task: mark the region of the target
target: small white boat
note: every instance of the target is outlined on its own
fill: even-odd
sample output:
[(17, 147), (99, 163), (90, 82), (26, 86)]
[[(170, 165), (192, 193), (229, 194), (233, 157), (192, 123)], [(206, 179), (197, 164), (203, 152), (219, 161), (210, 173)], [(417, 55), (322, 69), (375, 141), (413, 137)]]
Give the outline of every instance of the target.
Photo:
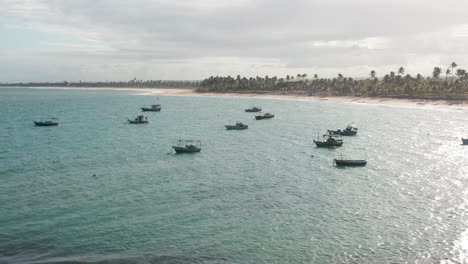
[(133, 120), (128, 119), (129, 124), (145, 124), (149, 123), (148, 118), (143, 116), (144, 115), (140, 115), (138, 116)]
[(262, 115), (255, 116), (256, 120), (269, 119), (274, 117), (275, 115), (270, 113), (266, 113)]

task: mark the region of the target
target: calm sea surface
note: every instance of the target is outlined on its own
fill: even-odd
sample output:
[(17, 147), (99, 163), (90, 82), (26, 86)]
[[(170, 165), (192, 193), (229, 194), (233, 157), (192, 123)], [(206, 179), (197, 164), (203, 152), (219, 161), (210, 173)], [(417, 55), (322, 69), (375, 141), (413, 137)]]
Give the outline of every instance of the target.
[[(306, 263), (468, 263), (468, 146), (461, 146), (461, 137), (468, 137), (468, 110), (454, 107), (440, 108), (312, 101), (235, 98), (144, 96), (137, 91), (99, 91), (1, 88), (0, 94), (0, 263)], [(344, 128), (351, 121), (360, 128), (357, 136), (344, 138), (344, 147), (330, 150), (315, 148), (312, 140), (327, 129)], [(175, 155), (170, 147), (179, 139), (200, 139), (203, 145), (201, 153)], [(140, 114), (139, 107), (154, 103), (162, 104), (162, 112), (146, 113), (151, 123), (145, 125), (128, 125), (126, 119)], [(368, 166), (357, 168), (338, 168), (332, 165), (333, 158), (342, 156), (368, 160)], [(255, 121), (253, 113), (245, 113), (243, 109), (254, 104), (275, 113), (275, 119)], [(59, 127), (34, 127), (32, 120), (59, 117)], [(226, 131), (224, 126), (229, 120), (246, 122), (250, 129), (242, 131)]]

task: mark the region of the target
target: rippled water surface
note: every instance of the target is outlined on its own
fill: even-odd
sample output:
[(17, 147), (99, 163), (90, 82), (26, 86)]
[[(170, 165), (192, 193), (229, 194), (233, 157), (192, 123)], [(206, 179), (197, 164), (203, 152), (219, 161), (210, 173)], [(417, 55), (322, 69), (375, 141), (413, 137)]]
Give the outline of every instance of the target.
[[(468, 111), (456, 107), (439, 108), (312, 101), (235, 98), (144, 96), (135, 91), (110, 91), (50, 90), (1, 88), (0, 93), (0, 177), (0, 263), (312, 263), (468, 263), (468, 147), (461, 146), (460, 137), (468, 137)], [(343, 128), (352, 120), (360, 128), (357, 136), (344, 138), (344, 147), (330, 150), (314, 148), (312, 140), (328, 128)], [(170, 148), (180, 137), (202, 140), (202, 152), (192, 155), (174, 155)], [(139, 107), (159, 102), (163, 109), (157, 113), (145, 113), (151, 122), (146, 125), (128, 125), (125, 120), (139, 114)], [(357, 168), (338, 168), (332, 165), (333, 158), (341, 156), (368, 160), (368, 166)], [(252, 114), (242, 110), (254, 103), (276, 114), (275, 119), (255, 121)], [(32, 120), (57, 116), (61, 124), (57, 127), (34, 127)], [(250, 129), (242, 131), (226, 131), (223, 125), (229, 121), (245, 121)]]

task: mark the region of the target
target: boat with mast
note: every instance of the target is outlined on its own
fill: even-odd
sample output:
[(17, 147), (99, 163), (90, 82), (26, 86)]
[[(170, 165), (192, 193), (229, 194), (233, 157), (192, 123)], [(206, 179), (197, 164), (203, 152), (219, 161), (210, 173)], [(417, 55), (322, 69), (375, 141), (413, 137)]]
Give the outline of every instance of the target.
[(191, 153), (200, 152), (201, 150), (201, 142), (197, 140), (183, 140), (179, 139), (177, 142), (177, 144), (173, 146), (173, 148), (177, 154), (182, 153)]
[(343, 145), (343, 141), (340, 136), (334, 135), (324, 135), (325, 138), (326, 136), (326, 140), (313, 140), (316, 145), (316, 147), (329, 147), (327, 148), (334, 147), (339, 147)]

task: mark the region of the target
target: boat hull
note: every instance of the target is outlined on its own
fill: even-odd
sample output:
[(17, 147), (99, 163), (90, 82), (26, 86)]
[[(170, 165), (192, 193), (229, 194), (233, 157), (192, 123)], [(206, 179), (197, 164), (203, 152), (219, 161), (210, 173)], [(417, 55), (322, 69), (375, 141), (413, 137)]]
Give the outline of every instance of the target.
[(255, 116), (256, 120), (269, 119), (273, 118), (274, 116), (275, 115), (271, 116), (266, 116), (268, 117), (262, 116)]
[(345, 136), (353, 136), (357, 134), (357, 131), (342, 131), (340, 134), (340, 135)]
[(339, 147), (343, 145), (343, 142), (341, 141), (339, 141), (335, 143), (330, 143), (319, 141), (314, 140), (314, 144), (315, 143), (317, 147), (329, 147), (327, 148), (335, 147)]
[(148, 111), (152, 112), (156, 112), (161, 111), (161, 108), (154, 108), (156, 109), (150, 108), (141, 108), (143, 112), (148, 112)]
[(468, 139), (466, 139), (462, 138), (462, 144), (464, 145), (468, 145)]
[(245, 109), (245, 112), (259, 112), (262, 110), (260, 109)]
[(344, 131), (338, 130), (334, 131), (336, 130), (328, 130), (328, 134), (333, 135), (349, 136), (353, 136), (357, 134), (357, 131), (353, 131), (345, 130)]
[(129, 124), (147, 124), (150, 122), (148, 121), (140, 121), (128, 120)]
[(226, 129), (229, 130), (239, 130), (248, 129), (248, 125), (242, 126), (237, 126), (225, 125)]
[(175, 151), (175, 152), (179, 154), (180, 153), (193, 153), (200, 152), (201, 150), (201, 148), (198, 148), (188, 149), (184, 147), (173, 146), (173, 148)]
[(367, 162), (366, 160), (342, 160), (334, 159), (335, 164), (338, 166), (364, 166), (368, 163)]
[(33, 121), (36, 127), (37, 126), (57, 126), (58, 124), (59, 123), (53, 122), (39, 122)]

